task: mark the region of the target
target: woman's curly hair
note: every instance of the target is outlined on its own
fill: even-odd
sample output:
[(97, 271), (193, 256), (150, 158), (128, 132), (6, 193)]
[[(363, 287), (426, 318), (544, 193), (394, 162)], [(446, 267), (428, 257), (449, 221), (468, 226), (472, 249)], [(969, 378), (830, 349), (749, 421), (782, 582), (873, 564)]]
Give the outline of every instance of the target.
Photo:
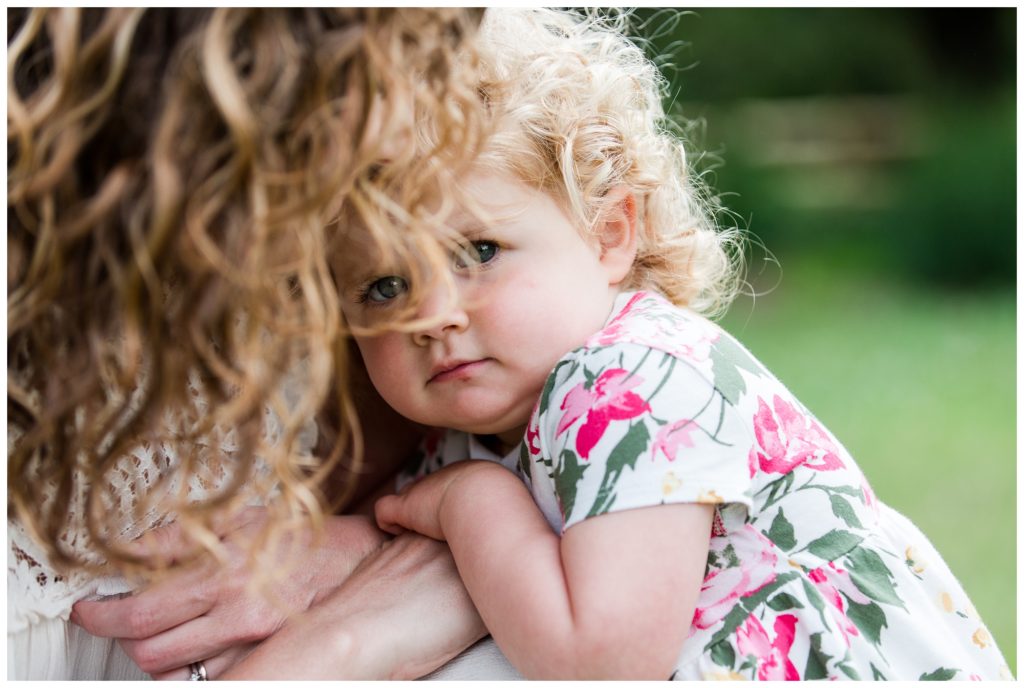
[(489, 107), (490, 124), (495, 131), (478, 163), (502, 170), (555, 196), (583, 231), (589, 231), (616, 198), (608, 192), (621, 185), (633, 192), (637, 201), (638, 255), (626, 288), (655, 288), (675, 303), (711, 315), (720, 315), (739, 291), (743, 253), (740, 231), (717, 226), (719, 210), (688, 159), (679, 122), (667, 118), (663, 104), (667, 82), (640, 46), (628, 38), (629, 13), (587, 13), (530, 8), (490, 10), (485, 17), (477, 43), (481, 80), (479, 87)]
[[(140, 562), (110, 522), (122, 505), (115, 486), (130, 482), (132, 519), (152, 513), (172, 514), (212, 547), (212, 520), (254, 497), (273, 497), (270, 537), (299, 518), (318, 518), (325, 507), (319, 486), (346, 449), (359, 453), (354, 412), (343, 383), (349, 363), (335, 284), (325, 255), (338, 247), (340, 218), (356, 217), (397, 234), (420, 231), (393, 209), (414, 206), (420, 196), (415, 179), (441, 180), (468, 160), (480, 133), (480, 107), (470, 54), (460, 48), (479, 22), (479, 12), (455, 9), (61, 9), (8, 9), (8, 512), (46, 546), (54, 566), (93, 568), (104, 560), (128, 568)], [(329, 401), (341, 407), (344, 434), (327, 460), (313, 460), (297, 451), (301, 428)], [(430, 111), (444, 133), (426, 156), (385, 147), (401, 137), (421, 109)], [(159, 446), (162, 474), (130, 480), (132, 448)], [(206, 443), (225, 432), (236, 450), (212, 460)], [(188, 498), (189, 477), (217, 489), (200, 502)], [(302, 393), (286, 400), (282, 391), (299, 370)], [(278, 432), (267, 434), (267, 415), (276, 417)], [(381, 157), (395, 175), (380, 175)]]

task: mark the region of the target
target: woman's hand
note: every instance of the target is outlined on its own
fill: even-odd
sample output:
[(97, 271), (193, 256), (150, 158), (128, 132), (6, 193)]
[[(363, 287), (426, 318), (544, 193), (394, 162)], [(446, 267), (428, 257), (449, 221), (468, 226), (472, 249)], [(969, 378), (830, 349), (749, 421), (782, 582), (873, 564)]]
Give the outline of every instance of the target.
[(462, 583), (446, 545), (409, 532), (399, 536), (366, 558), (344, 583), (328, 597), (304, 613), (289, 619), (283, 628), (258, 646), (247, 658), (222, 675), (212, 674), (212, 678), (237, 679), (333, 679), (337, 680), (414, 679), (433, 671), (488, 634)]
[[(206, 553), (131, 597), (105, 601), (83, 601), (76, 604), (71, 619), (94, 635), (117, 638), (129, 657), (156, 679), (186, 679), (190, 662), (203, 660), (210, 678), (217, 678), (252, 651), (257, 642), (281, 629), (289, 615), (306, 610), (336, 589), (368, 554), (381, 546), (388, 539), (368, 518), (357, 516), (328, 516), (323, 537), (313, 545), (310, 534), (304, 533), (281, 545), (282, 556), (304, 555), (302, 562), (286, 561), (280, 565), (286, 575), (270, 583), (271, 598), (248, 585), (253, 576), (247, 543), (266, 517), (266, 509), (252, 507), (220, 535), (229, 555), (225, 565)], [(176, 524), (148, 532), (145, 546), (172, 560), (192, 549)]]

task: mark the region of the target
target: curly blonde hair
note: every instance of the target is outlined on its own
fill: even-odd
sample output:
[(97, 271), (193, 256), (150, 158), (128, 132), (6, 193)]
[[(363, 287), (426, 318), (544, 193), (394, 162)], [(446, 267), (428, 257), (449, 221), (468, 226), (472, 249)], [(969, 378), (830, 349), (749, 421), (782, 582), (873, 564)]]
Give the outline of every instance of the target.
[(655, 288), (675, 303), (711, 315), (720, 315), (738, 292), (742, 259), (741, 235), (737, 229), (717, 227), (718, 210), (698, 175), (689, 164), (683, 140), (675, 133), (682, 128), (667, 117), (662, 103), (667, 82), (641, 48), (627, 38), (628, 13), (587, 14), (534, 8), (490, 9), (485, 16), (477, 44), (481, 76), (480, 89), (489, 108), (490, 123), (494, 130), (477, 164), (490, 165), (537, 186), (559, 199), (581, 229), (588, 232), (607, 209), (610, 191), (621, 184), (636, 194), (639, 252), (626, 288)]
[[(325, 260), (343, 219), (354, 215), (399, 235), (404, 228), (393, 209), (417, 202), (416, 178), (434, 179), (468, 159), (480, 134), (480, 107), (464, 39), (476, 30), (480, 12), (456, 9), (8, 9), (8, 512), (45, 546), (53, 566), (94, 568), (106, 561), (126, 569), (141, 562), (109, 524), (119, 505), (114, 487), (133, 466), (123, 464), (134, 446), (160, 446), (168, 470), (132, 500), (133, 513), (173, 513), (199, 540), (214, 548), (213, 520), (257, 495), (273, 496), (268, 539), (299, 519), (317, 518), (326, 507), (320, 487), (345, 450), (360, 454), (355, 413), (344, 384), (349, 364), (334, 279)], [(341, 408), (343, 432), (330, 457), (315, 461), (297, 451), (298, 435), (309, 419), (329, 401)], [(216, 493), (196, 503), (184, 487), (210, 457), (204, 438), (228, 428), (237, 449), (214, 469), (227, 478)], [(419, 110), (429, 110), (444, 133), (427, 156), (381, 149), (406, 128)], [(300, 362), (305, 367), (299, 399), (286, 400), (281, 390)], [(381, 156), (405, 179), (400, 189), (378, 170)], [(279, 419), (280, 432), (267, 437), (267, 409)], [(267, 469), (261, 477), (255, 469), (258, 455)]]

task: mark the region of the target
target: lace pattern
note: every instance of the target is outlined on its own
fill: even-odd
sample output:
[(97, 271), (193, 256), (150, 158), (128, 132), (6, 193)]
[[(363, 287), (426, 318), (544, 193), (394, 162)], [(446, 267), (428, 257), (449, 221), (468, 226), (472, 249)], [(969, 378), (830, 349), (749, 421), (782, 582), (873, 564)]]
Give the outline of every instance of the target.
[[(8, 520), (8, 634), (19, 632), (44, 619), (68, 619), (73, 603), (90, 596), (123, 593), (132, 588), (121, 576), (98, 577), (82, 571), (61, 575), (49, 564), (43, 550), (24, 526)], [(157, 486), (166, 493), (176, 494), (183, 489), (175, 471), (181, 460), (171, 442), (143, 440), (109, 472), (109, 488), (104, 495), (107, 511), (112, 517), (108, 525), (118, 539), (131, 541), (150, 529), (173, 522), (174, 516), (155, 507), (139, 515), (137, 507), (142, 495), (150, 495)], [(231, 457), (239, 450), (234, 430), (216, 429), (189, 449), (196, 451), (198, 469), (184, 488), (190, 501), (199, 501), (216, 492), (230, 481)], [(72, 525), (60, 536), (63, 546), (99, 564), (99, 558), (93, 555), (82, 517), (85, 503), (84, 490), (72, 496), (70, 510)], [(279, 440), (282, 430), (280, 419), (270, 408), (266, 408), (262, 430), (264, 445), (270, 446)], [(311, 455), (317, 432), (314, 419), (308, 419), (297, 438), (297, 450), (304, 456)], [(285, 384), (284, 396), (289, 406), (294, 406), (301, 393), (301, 373), (290, 375)], [(193, 376), (189, 378), (194, 418), (202, 418), (207, 408)], [(166, 420), (168, 429), (188, 425), (188, 412)], [(257, 457), (255, 469), (266, 479), (266, 467)], [(13, 430), (8, 428), (8, 447), (18, 439)], [(250, 504), (259, 498), (253, 494)]]

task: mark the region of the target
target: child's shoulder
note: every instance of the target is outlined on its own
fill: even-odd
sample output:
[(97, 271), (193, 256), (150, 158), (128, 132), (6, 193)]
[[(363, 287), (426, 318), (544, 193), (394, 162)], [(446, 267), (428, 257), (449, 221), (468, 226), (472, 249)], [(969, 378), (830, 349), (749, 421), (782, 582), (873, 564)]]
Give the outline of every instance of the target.
[(678, 382), (682, 376), (695, 376), (716, 389), (734, 406), (756, 394), (788, 393), (774, 375), (740, 343), (713, 321), (691, 310), (674, 305), (663, 296), (651, 290), (621, 293), (606, 324), (579, 348), (565, 355), (554, 368), (543, 393), (541, 407), (556, 387), (574, 383), (582, 374), (590, 384), (606, 374), (624, 375), (631, 380), (644, 371), (641, 377), (664, 379), (670, 370)]
[(716, 324), (691, 310), (674, 305), (663, 296), (650, 290), (622, 293), (617, 299), (611, 316), (602, 329), (590, 337), (580, 351), (592, 355), (610, 347), (625, 345), (635, 345), (669, 354), (700, 368), (710, 363), (719, 345), (729, 341), (729, 349), (739, 346)]

